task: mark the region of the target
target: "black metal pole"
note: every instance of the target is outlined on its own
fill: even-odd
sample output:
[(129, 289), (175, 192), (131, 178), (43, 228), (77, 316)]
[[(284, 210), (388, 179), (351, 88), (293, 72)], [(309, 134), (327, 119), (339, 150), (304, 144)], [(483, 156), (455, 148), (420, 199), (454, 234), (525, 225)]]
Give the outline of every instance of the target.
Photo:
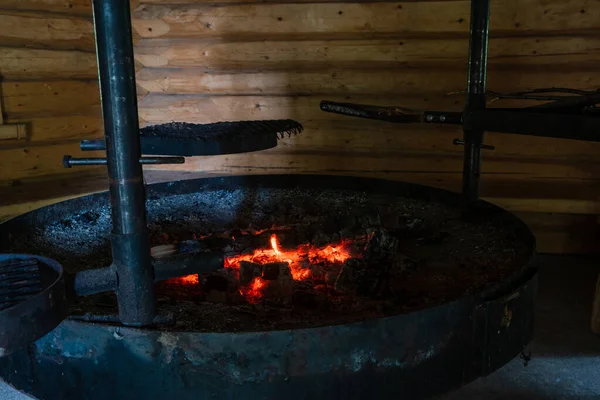
[[(490, 4), (490, 0), (471, 0), (471, 14), (468, 81), (466, 108), (466, 114), (477, 109), (486, 109), (486, 77)], [(464, 199), (467, 204), (478, 199), (481, 170), (481, 147), (483, 143), (484, 131), (479, 129), (471, 130), (464, 129), (464, 151), (462, 191)]]
[(117, 272), (118, 282), (117, 291), (120, 321), (126, 325), (139, 326), (151, 324), (155, 315), (154, 275), (151, 263), (149, 238), (146, 224), (145, 197), (142, 170), (139, 160), (141, 155), (139, 132), (132, 36), (129, 0), (93, 0), (94, 22), (104, 124), (112, 215), (112, 244), (113, 266)]

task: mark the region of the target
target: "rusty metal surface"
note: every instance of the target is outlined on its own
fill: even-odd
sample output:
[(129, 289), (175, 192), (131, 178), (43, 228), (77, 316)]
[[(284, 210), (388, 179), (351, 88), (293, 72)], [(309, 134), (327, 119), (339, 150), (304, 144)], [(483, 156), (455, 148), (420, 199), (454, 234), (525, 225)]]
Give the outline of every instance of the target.
[[(449, 304), (415, 313), (346, 325), (300, 330), (226, 334), (202, 333), (171, 333), (67, 321), (29, 349), (0, 362), (1, 376), (17, 387), (44, 399), (65, 398), (92, 399), (117, 398), (121, 399), (154, 398), (278, 399), (367, 398), (422, 398), (458, 387), (480, 376), (491, 372), (519, 353), (531, 336), (531, 310), (536, 284), (536, 275), (530, 275), (526, 281), (512, 291), (510, 297), (521, 299), (525, 303), (512, 303), (504, 297), (487, 301), (474, 296)], [(508, 306), (512, 311), (511, 322), (484, 311), (489, 308), (503, 310)], [(506, 359), (497, 360), (485, 356), (494, 354), (499, 348)]]

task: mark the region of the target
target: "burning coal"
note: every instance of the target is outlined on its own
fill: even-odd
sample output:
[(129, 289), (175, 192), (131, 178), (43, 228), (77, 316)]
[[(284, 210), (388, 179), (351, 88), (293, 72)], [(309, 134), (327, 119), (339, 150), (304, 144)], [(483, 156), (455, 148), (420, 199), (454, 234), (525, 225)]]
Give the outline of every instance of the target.
[[(303, 244), (292, 250), (283, 249), (276, 235), (272, 234), (269, 241), (271, 248), (261, 249), (256, 249), (251, 253), (232, 256), (225, 259), (225, 268), (235, 271), (240, 281), (239, 293), (250, 303), (256, 303), (262, 299), (267, 289), (277, 280), (280, 284), (289, 276), (289, 283), (296, 281), (325, 281), (325, 276), (331, 275), (330, 282), (332, 284), (343, 263), (352, 257), (351, 252), (351, 241), (347, 240), (335, 245), (330, 244), (323, 247), (319, 247), (311, 244)], [(190, 285), (198, 284), (199, 280), (197, 275), (189, 275), (176, 280), (179, 284)], [(249, 274), (251, 279), (247, 283), (248, 277)]]

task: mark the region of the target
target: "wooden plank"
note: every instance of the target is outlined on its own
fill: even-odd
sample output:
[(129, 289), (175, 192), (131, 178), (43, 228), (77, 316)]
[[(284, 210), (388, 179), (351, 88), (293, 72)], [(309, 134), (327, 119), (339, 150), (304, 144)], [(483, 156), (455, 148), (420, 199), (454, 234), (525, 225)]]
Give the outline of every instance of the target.
[[(55, 14), (63, 14), (68, 16), (72, 16), (92, 18), (92, 0), (3, 0), (0, 3), (0, 11), (12, 12), (17, 11), (24, 11), (45, 12)], [(133, 10), (140, 5), (140, 0), (130, 0), (130, 4)]]
[[(240, 95), (354, 95), (388, 95), (401, 94), (413, 96), (421, 94), (449, 93), (464, 90), (466, 86), (465, 70), (457, 69), (432, 70), (428, 69), (401, 69), (386, 71), (324, 69), (320, 71), (276, 71), (244, 73), (207, 73), (199, 68), (144, 68), (137, 74), (137, 83), (149, 92), (169, 94)], [(537, 71), (495, 69), (491, 68), (489, 72), (488, 86), (496, 91), (515, 92), (546, 86), (552, 80), (552, 86), (579, 89), (592, 89), (600, 86), (600, 76), (589, 71), (580, 71), (575, 68), (560, 74)]]
[(61, 79), (96, 79), (97, 73), (96, 57), (94, 53), (64, 50), (54, 50), (19, 48), (0, 48), (0, 74), (4, 80), (31, 80), (48, 79), (52, 80)]
[[(140, 117), (152, 124), (176, 121), (199, 123), (207, 123), (219, 121), (229, 121), (259, 119), (275, 119), (286, 118), (295, 119), (304, 123), (308, 120), (318, 119), (343, 121), (349, 118), (320, 111), (319, 104), (321, 100), (342, 101), (385, 106), (403, 106), (408, 108), (436, 110), (461, 111), (464, 95), (446, 96), (406, 96), (402, 95), (390, 96), (337, 96), (333, 95), (325, 96), (219, 96), (181, 95), (173, 96), (154, 93), (149, 93), (139, 104)], [(382, 122), (371, 122), (379, 124), (386, 124)]]
[[(8, 182), (25, 178), (29, 178), (55, 174), (68, 175), (77, 172), (78, 168), (73, 168), (67, 169), (63, 167), (62, 162), (63, 156), (69, 154), (73, 155), (80, 154), (79, 142), (44, 146), (36, 146), (21, 148), (4, 150), (0, 150), (0, 181), (4, 181)], [(103, 155), (103, 152), (87, 152), (85, 157), (98, 157)], [(84, 167), (91, 170), (106, 167)]]
[[(319, 72), (267, 72), (223, 74), (208, 74), (196, 68), (161, 69), (143, 68), (137, 76), (137, 83), (150, 92), (170, 94), (245, 95), (261, 94), (266, 95), (295, 95), (359, 93), (368, 94), (421, 93), (433, 90), (449, 92), (464, 89), (465, 82), (461, 84), (459, 79), (452, 79), (452, 76), (464, 78), (464, 72), (455, 73), (450, 72), (448, 78), (442, 74), (429, 74), (415, 70), (395, 71), (381, 71), (369, 74), (364, 71), (352, 71), (326, 70)], [(428, 75), (431, 82), (427, 81)]]
[[(317, 152), (313, 150), (305, 151), (297, 147), (292, 151), (281, 148), (250, 154), (195, 158), (189, 158), (185, 164), (168, 166), (160, 166), (155, 169), (202, 172), (216, 175), (277, 173), (332, 174), (348, 174), (373, 177), (377, 176), (388, 179), (431, 184), (436, 186), (458, 182), (462, 173), (462, 156), (457, 154), (417, 154), (409, 152), (387, 151), (375, 148), (368, 152), (361, 152), (351, 149), (346, 149), (335, 152)], [(506, 160), (486, 159), (483, 167), (482, 178), (484, 182), (510, 179), (516, 181), (549, 181), (556, 179), (588, 180), (590, 184), (598, 184), (597, 164), (592, 167), (568, 163), (544, 163), (513, 160), (507, 163)]]
[[(278, 147), (287, 151), (296, 151), (320, 153), (333, 152), (341, 150), (357, 152), (396, 152), (405, 154), (420, 155), (442, 154), (461, 155), (464, 148), (452, 144), (453, 138), (462, 136), (461, 127), (441, 126), (416, 124), (400, 125), (347, 117), (339, 120), (326, 120), (314, 119), (302, 120), (305, 130), (302, 134), (280, 141)], [(511, 162), (515, 161), (546, 164), (550, 160), (557, 163), (580, 165), (588, 165), (594, 172), (600, 150), (600, 143), (587, 142), (516, 135), (491, 133), (486, 135), (486, 142), (495, 146), (496, 150), (483, 152), (484, 160), (492, 159), (501, 162)], [(546, 192), (544, 196), (551, 196), (551, 192)]]
[(2, 94), (4, 110), (8, 118), (14, 119), (19, 118), (50, 116), (60, 116), (81, 114), (86, 115), (96, 115), (100, 102), (98, 85), (97, 81), (86, 81), (67, 80), (63, 81), (0, 82), (0, 89)]
[(28, 141), (36, 144), (42, 142), (65, 141), (73, 141), (86, 139), (101, 138), (103, 135), (103, 127), (100, 109), (96, 107), (94, 115), (73, 115), (52, 117), (54, 116), (32, 118), (16, 119), (10, 119), (6, 122), (13, 123), (21, 123), (26, 125), (29, 132)]
[(86, 16), (91, 16), (91, 0), (3, 0), (0, 3), (0, 10), (9, 11), (40, 11), (52, 13), (56, 13), (69, 15)]
[[(315, 3), (308, 6), (304, 4), (263, 4), (225, 5), (217, 8), (191, 4), (179, 5), (145, 5), (134, 11), (133, 26), (142, 37), (260, 37), (277, 35), (300, 36), (304, 35), (337, 37), (349, 34), (366, 37), (403, 33), (433, 34), (441, 37), (448, 33), (466, 34), (468, 30), (470, 0), (449, 2), (369, 3), (365, 4), (347, 3)], [(583, 0), (525, 0), (517, 2), (510, 0), (492, 1), (491, 20), (491, 29), (498, 34), (512, 34), (522, 32), (530, 35), (548, 32), (567, 32), (591, 30), (597, 28), (597, 12)]]
[[(178, 5), (184, 4), (199, 5), (217, 5), (233, 3), (237, 3), (246, 4), (250, 3), (273, 4), (298, 3), (340, 3), (340, 0), (140, 0), (140, 5), (147, 4)], [(353, 0), (349, 1), (344, 1), (344, 3), (366, 3), (389, 2), (389, 0)], [(399, 0), (398, 3), (403, 3), (417, 1), (425, 2), (456, 1), (458, 0)]]
[[(464, 38), (445, 38), (434, 39), (410, 38), (359, 40), (305, 40), (301, 41), (269, 40), (252, 41), (248, 38), (238, 41), (231, 41), (191, 39), (145, 39), (135, 46), (135, 59), (145, 67), (197, 67), (209, 71), (230, 71), (283, 70), (288, 71), (334, 69), (385, 70), (410, 67), (447, 68), (466, 70), (468, 54), (468, 40)], [(578, 69), (591, 71), (600, 58), (596, 50), (600, 45), (600, 38), (577, 36), (557, 36), (553, 37), (514, 37), (491, 39), (489, 45), (489, 66), (491, 70), (505, 68), (524, 69), (553, 72), (560, 70), (564, 71), (576, 64)]]
[(90, 19), (44, 13), (12, 13), (8, 11), (0, 11), (0, 46), (6, 46), (17, 47), (21, 46), (37, 48), (79, 50), (95, 52), (93, 24)]

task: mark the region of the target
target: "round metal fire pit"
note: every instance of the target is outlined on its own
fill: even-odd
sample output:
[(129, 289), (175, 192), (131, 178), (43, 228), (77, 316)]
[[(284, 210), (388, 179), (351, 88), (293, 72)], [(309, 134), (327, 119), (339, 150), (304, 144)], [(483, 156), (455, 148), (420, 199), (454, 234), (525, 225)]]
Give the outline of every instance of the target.
[[(138, 329), (76, 321), (65, 321), (52, 332), (27, 348), (0, 360), (0, 376), (19, 389), (42, 399), (170, 398), (187, 399), (267, 399), (395, 398), (421, 399), (457, 388), (500, 367), (519, 354), (532, 337), (533, 306), (538, 276), (532, 262), (536, 243), (529, 229), (517, 217), (480, 200), (465, 217), (489, 218), (502, 224), (525, 250), (519, 256), (513, 273), (461, 297), (409, 312), (349, 323), (306, 328), (236, 332), (199, 332), (157, 328)], [(269, 200), (272, 190), (326, 190), (330, 199), (331, 193), (349, 191), (437, 202), (459, 209), (461, 196), (454, 193), (411, 184), (371, 179), (325, 176), (249, 176), (175, 182), (150, 186), (148, 192), (148, 217), (151, 227), (162, 223), (186, 225), (199, 210), (210, 216), (210, 224), (226, 225), (241, 217), (243, 207)], [(24, 251), (54, 258), (63, 264), (67, 273), (96, 266), (93, 262), (103, 263), (109, 251), (110, 225), (107, 194), (103, 193), (65, 202), (34, 211), (0, 225), (0, 252)]]

